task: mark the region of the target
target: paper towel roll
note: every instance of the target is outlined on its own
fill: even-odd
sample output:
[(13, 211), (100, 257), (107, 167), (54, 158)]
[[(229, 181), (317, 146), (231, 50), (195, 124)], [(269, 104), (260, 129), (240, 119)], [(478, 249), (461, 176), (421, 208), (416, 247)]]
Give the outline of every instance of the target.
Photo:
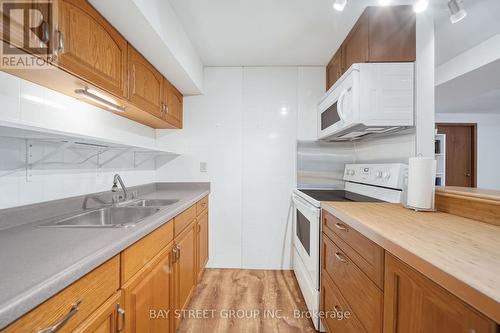
[(432, 157), (409, 157), (408, 175), (407, 196), (407, 207), (419, 210), (434, 210), (435, 177), (436, 173), (436, 160)]

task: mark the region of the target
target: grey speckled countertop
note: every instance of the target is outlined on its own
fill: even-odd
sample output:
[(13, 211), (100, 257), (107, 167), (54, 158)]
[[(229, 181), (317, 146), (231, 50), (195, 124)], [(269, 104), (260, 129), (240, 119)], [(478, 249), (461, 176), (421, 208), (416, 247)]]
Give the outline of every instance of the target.
[[(166, 207), (154, 215), (145, 219), (133, 227), (125, 228), (46, 228), (37, 226), (42, 222), (31, 221), (27, 216), (35, 214), (47, 216), (49, 210), (54, 215), (61, 215), (63, 207), (81, 205), (84, 196), (35, 205), (31, 205), (28, 209), (14, 209), (0, 210), (0, 329), (6, 326), (60, 291), (174, 217), (208, 194), (210, 190), (210, 183), (157, 183), (140, 188), (139, 194), (140, 198), (179, 199), (177, 203)], [(14, 223), (17, 215), (20, 222)]]

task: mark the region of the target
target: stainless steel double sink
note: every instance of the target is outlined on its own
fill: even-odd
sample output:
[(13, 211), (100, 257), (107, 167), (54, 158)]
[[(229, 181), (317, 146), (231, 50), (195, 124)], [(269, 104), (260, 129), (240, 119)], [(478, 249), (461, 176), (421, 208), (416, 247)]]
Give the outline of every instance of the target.
[(40, 225), (43, 227), (87, 227), (91, 228), (106, 227), (129, 227), (134, 226), (146, 218), (156, 213), (163, 208), (179, 201), (175, 199), (137, 199), (124, 202), (117, 205), (104, 207), (85, 211), (72, 215), (63, 217), (55, 218)]

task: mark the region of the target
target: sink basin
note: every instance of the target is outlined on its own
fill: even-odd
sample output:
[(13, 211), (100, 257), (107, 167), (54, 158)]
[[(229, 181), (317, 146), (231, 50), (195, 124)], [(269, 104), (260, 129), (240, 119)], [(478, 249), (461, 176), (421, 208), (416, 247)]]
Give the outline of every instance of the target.
[(134, 226), (142, 220), (154, 214), (160, 210), (160, 208), (128, 207), (107, 207), (99, 209), (85, 212), (76, 215), (53, 221), (40, 225), (46, 227), (123, 227)]
[(124, 204), (125, 206), (144, 207), (161, 207), (171, 205), (179, 201), (180, 200), (174, 199), (138, 199), (140, 200), (133, 201), (129, 203)]

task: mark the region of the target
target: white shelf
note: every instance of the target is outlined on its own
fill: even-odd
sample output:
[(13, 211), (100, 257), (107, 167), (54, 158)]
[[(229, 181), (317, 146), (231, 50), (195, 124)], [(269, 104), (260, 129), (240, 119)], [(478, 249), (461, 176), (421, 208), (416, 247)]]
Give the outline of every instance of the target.
[[(40, 128), (27, 124), (11, 123), (0, 120), (0, 138), (12, 138), (26, 141), (26, 157), (24, 164), (6, 171), (2, 175), (7, 175), (25, 168), (28, 179), (32, 173), (28, 171), (38, 168), (50, 168), (54, 169), (90, 165), (99, 168), (104, 167), (121, 157), (127, 157), (127, 165), (133, 169), (146, 167), (155, 169), (181, 155), (179, 154), (152, 146), (138, 145), (80, 135), (76, 136), (68, 133)], [(77, 158), (69, 162), (60, 157), (65, 150), (71, 150)], [(121, 160), (114, 163), (119, 164)]]

